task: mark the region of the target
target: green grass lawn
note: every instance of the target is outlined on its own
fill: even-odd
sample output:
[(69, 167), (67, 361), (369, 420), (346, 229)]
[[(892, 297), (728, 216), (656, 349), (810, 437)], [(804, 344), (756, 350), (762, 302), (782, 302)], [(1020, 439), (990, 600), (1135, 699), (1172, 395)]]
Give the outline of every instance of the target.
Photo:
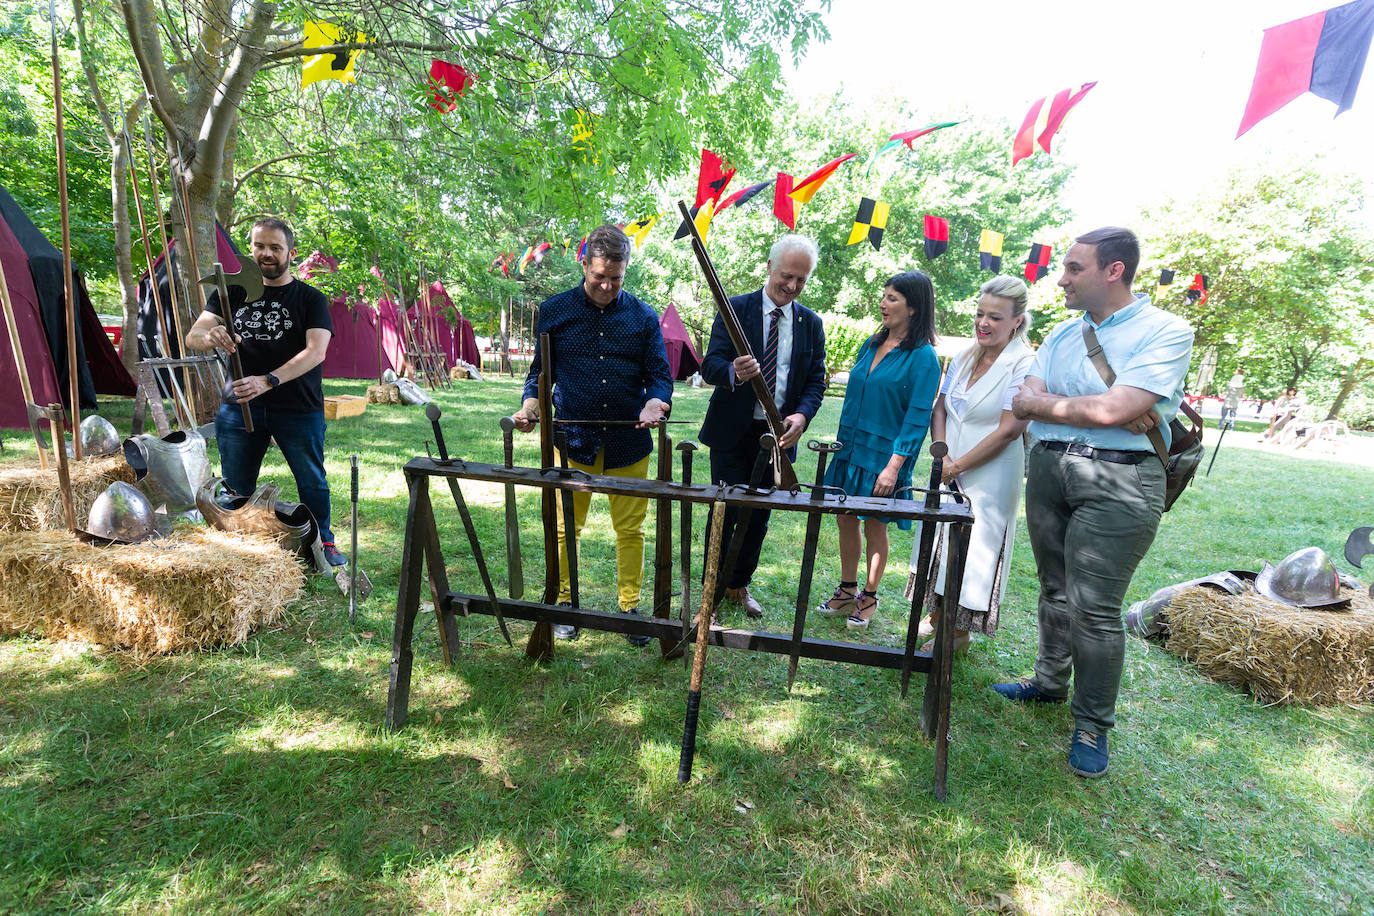
[[(803, 660), (792, 696), (787, 695), (785, 657), (713, 650), (708, 663), (694, 779), (685, 788), (675, 781), (688, 671), (612, 634), (586, 634), (545, 667), (528, 664), (521, 651), (529, 625), (512, 623), (517, 648), (506, 648), (489, 616), (459, 621), (464, 646), (451, 670), (442, 665), (432, 614), (421, 614), (408, 726), (393, 735), (382, 729), (406, 499), (401, 467), (431, 436), (419, 408), (371, 406), (364, 416), (331, 423), (327, 450), (339, 546), (346, 550), (348, 454), (362, 456), (361, 564), (377, 587), (352, 626), (331, 578), (317, 577), (280, 625), (229, 651), (150, 658), (15, 635), (0, 640), (0, 912), (655, 913), (1374, 913), (1374, 722), (1369, 708), (1270, 708), (1206, 678), (1169, 653), (1130, 638), (1109, 776), (1093, 782), (1074, 777), (1064, 763), (1072, 722), (1066, 707), (1022, 708), (995, 696), (988, 685), (1030, 672), (1036, 648), (1034, 568), (1022, 523), (999, 637), (977, 644), (955, 669), (948, 803), (931, 797), (933, 746), (919, 735), (920, 677), (903, 701), (894, 673)], [(1261, 449), (1243, 428), (1228, 435), (1216, 465), (1167, 516), (1127, 600), (1173, 582), (1226, 568), (1251, 568), (1313, 543), (1337, 557), (1350, 529), (1374, 522), (1374, 469)], [(518, 405), (518, 383), (499, 379), (438, 393), (450, 450), (477, 461), (500, 461), (498, 417)], [(768, 630), (789, 632), (804, 519), (775, 516), (756, 583)], [(582, 546), (584, 604), (614, 607), (614, 546), (603, 498), (596, 497)], [(896, 534), (880, 619), (864, 639), (898, 645), (905, 616), (900, 596), (910, 535)], [(451, 502), (440, 487), (433, 491), (453, 588), (482, 592)], [(500, 487), (467, 483), (463, 486), (496, 573), (505, 575)], [(527, 595), (543, 582), (537, 492), (521, 492)], [(818, 601), (838, 571), (834, 523), (824, 525), (814, 595)], [(701, 419), (707, 393), (680, 388), (674, 418)], [(842, 622), (811, 615), (811, 635), (847, 640)], [(812, 432), (833, 434), (840, 403), (828, 400)], [(295, 490), (275, 451), (264, 477)], [(104, 411), (127, 431), (130, 403), (114, 402)], [(536, 463), (536, 438), (519, 442), (517, 463)], [(332, 381), (326, 393), (362, 393), (363, 383)], [(8, 434), (6, 458), (25, 453), (17, 432)], [(806, 455), (798, 476), (810, 481), (815, 463)]]

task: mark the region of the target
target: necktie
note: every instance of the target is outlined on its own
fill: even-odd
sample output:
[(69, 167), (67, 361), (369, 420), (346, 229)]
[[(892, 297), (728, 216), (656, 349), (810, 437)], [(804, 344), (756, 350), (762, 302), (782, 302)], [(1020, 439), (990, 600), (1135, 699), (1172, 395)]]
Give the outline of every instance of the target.
[(776, 380), (778, 356), (779, 334), (778, 323), (783, 311), (780, 307), (775, 307), (769, 314), (769, 320), (764, 351), (760, 364), (761, 374), (771, 394), (776, 394)]

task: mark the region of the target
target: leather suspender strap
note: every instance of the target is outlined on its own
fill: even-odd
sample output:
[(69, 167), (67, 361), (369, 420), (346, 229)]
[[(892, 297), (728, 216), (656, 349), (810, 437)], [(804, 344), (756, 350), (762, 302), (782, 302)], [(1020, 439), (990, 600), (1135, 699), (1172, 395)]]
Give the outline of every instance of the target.
[[(1093, 328), (1085, 319), (1082, 326), (1088, 357), (1108, 387), (1112, 387), (1117, 376), (1107, 360)], [(1164, 443), (1162, 435), (1157, 427), (1149, 430), (1147, 436), (1163, 466), (1167, 469), (1169, 452)]]

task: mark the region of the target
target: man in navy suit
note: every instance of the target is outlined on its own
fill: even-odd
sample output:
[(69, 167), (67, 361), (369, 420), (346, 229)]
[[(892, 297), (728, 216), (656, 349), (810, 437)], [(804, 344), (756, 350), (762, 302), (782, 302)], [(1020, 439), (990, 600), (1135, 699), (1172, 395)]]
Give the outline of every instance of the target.
[[(722, 318), (716, 317), (700, 372), (705, 381), (715, 386), (700, 433), (700, 441), (709, 447), (712, 481), (730, 484), (748, 483), (759, 452), (759, 437), (769, 431), (762, 406), (756, 399), (750, 379), (760, 375), (773, 382), (774, 402), (783, 420), (784, 430), (780, 445), (794, 461), (798, 441), (820, 407), (826, 386), (824, 331), (817, 313), (795, 302), (818, 262), (818, 248), (813, 240), (793, 233), (780, 237), (771, 248), (767, 264), (767, 283), (759, 290), (730, 300), (754, 356), (738, 356)], [(720, 557), (725, 560), (735, 534), (743, 538), (735, 567), (724, 585), (724, 597), (742, 606), (750, 617), (762, 617), (762, 607), (747, 589), (757, 566), (770, 515), (765, 511), (752, 511), (746, 530), (735, 532), (738, 509), (730, 508), (725, 511)], [(776, 335), (775, 361), (766, 346), (770, 332)]]

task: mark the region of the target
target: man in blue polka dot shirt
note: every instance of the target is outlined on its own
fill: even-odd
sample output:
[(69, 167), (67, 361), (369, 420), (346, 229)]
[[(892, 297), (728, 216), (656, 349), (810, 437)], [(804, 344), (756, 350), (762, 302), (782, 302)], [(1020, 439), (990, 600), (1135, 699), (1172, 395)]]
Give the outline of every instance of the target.
[[(588, 234), (583, 264), (584, 283), (541, 302), (537, 332), (550, 336), (554, 412), (559, 418), (580, 421), (559, 427), (566, 434), (569, 466), (593, 474), (647, 478), (652, 448), (651, 427), (669, 416), (673, 386), (657, 312), (653, 308), (621, 288), (632, 248), (621, 228), (607, 223)], [(609, 509), (616, 536), (618, 603), (622, 613), (637, 614), (643, 584), (645, 497), (609, 496)], [(537, 344), (525, 385), (522, 407), (513, 415), (518, 429), (528, 432), (539, 419), (538, 380), (546, 356)], [(560, 603), (571, 599), (562, 515), (558, 519), (559, 537)], [(574, 537), (580, 537), (591, 494), (574, 493)], [(564, 640), (577, 637), (577, 627), (555, 624), (554, 635)], [(626, 635), (628, 642), (639, 647), (649, 644), (648, 636)], [(637, 420), (635, 425), (601, 425), (597, 421)]]

